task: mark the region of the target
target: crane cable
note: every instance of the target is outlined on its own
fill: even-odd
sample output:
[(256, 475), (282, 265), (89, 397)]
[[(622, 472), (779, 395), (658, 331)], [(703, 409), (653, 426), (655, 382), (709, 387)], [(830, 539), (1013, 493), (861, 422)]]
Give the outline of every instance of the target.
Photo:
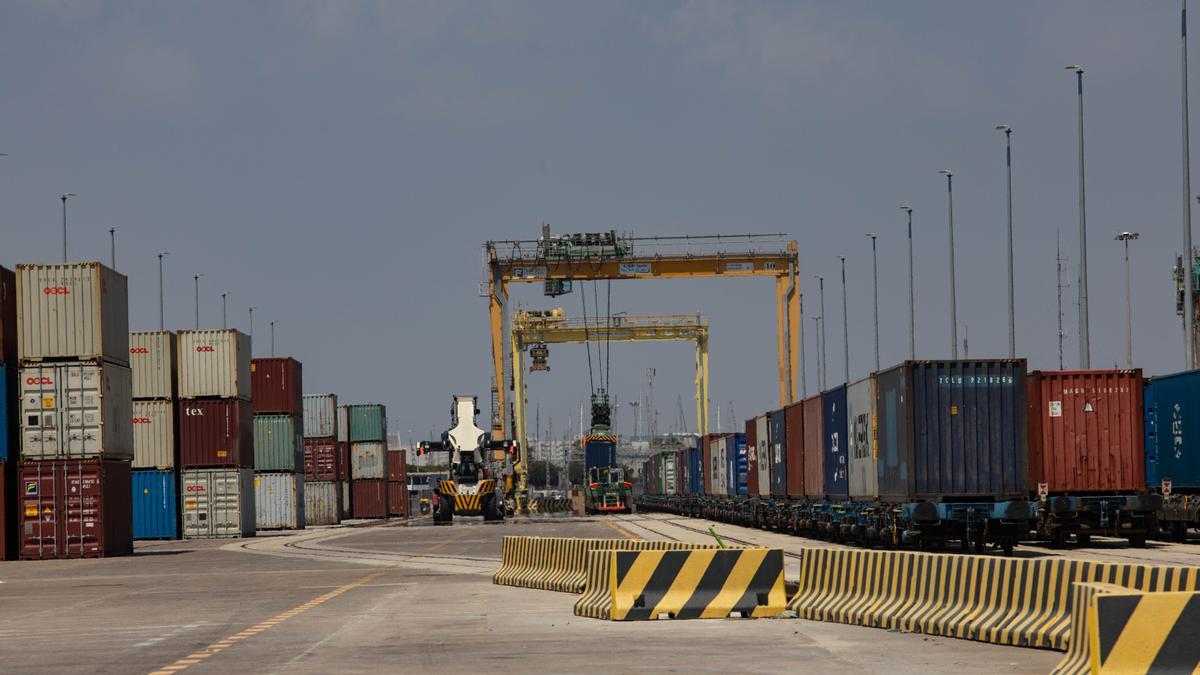
[(588, 327), (586, 305), (586, 291), (581, 288), (580, 294), (583, 311), (583, 321), (585, 337), (585, 344), (587, 351), (587, 358), (589, 378), (589, 385), (591, 390), (591, 394), (595, 395), (595, 386), (593, 378), (593, 373), (591, 357), (590, 342), (590, 337)]

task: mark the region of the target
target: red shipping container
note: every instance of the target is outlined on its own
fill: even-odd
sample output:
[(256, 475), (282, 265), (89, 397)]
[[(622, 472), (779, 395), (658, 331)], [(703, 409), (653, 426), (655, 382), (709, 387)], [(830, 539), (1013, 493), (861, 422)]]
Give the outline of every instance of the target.
[(387, 453), (387, 480), (390, 482), (405, 483), (407, 474), (406, 465), (406, 451), (402, 449), (394, 451), (390, 450)]
[(352, 481), (352, 510), (354, 519), (373, 518), (386, 518), (389, 512), (388, 505), (388, 493), (385, 480), (381, 479), (362, 479)]
[(17, 535), (18, 531), (17, 516), (17, 494), (16, 483), (17, 465), (13, 463), (0, 462), (0, 560), (17, 560)]
[(338, 475), (337, 479), (341, 481), (347, 481), (351, 480), (350, 473), (351, 464), (350, 455), (350, 443), (347, 441), (339, 441), (337, 444), (337, 469)]
[(18, 355), (17, 350), (17, 332), (16, 309), (17, 299), (15, 277), (15, 272), (0, 266), (0, 364), (7, 364), (14, 368), (17, 364)]
[(747, 472), (747, 489), (749, 495), (755, 496), (759, 494), (760, 481), (758, 475), (757, 425), (756, 418), (751, 418), (745, 422), (744, 428), (746, 444)]
[(801, 402), (803, 422), (803, 492), (805, 497), (812, 499), (823, 499), (825, 495), (824, 454), (824, 409), (822, 396), (818, 394)]
[(102, 557), (132, 553), (132, 514), (131, 471), (129, 462), (64, 460), (22, 463), (19, 468), (20, 510), (20, 557), (27, 560), (38, 559)]
[(1035, 371), (1028, 376), (1029, 489), (1036, 494), (1040, 483), (1045, 483), (1050, 493), (1087, 493), (1141, 491), (1145, 488), (1143, 377), (1140, 369), (1128, 370), (1054, 371)]
[(316, 481), (331, 481), (338, 480), (338, 443), (332, 438), (305, 438), (304, 443), (304, 472), (306, 479)]
[(255, 358), (251, 362), (251, 375), (253, 414), (285, 414), (302, 417), (303, 410), (302, 363), (290, 357)]
[(253, 467), (254, 454), (251, 403), (238, 399), (185, 399), (179, 401), (179, 442), (182, 468)]
[(785, 424), (786, 466), (787, 475), (786, 482), (786, 496), (793, 499), (802, 499), (804, 495), (804, 409), (802, 401), (784, 407)]
[(408, 489), (406, 484), (402, 482), (389, 482), (388, 486), (388, 499), (389, 515), (409, 518), (409, 506), (410, 502)]

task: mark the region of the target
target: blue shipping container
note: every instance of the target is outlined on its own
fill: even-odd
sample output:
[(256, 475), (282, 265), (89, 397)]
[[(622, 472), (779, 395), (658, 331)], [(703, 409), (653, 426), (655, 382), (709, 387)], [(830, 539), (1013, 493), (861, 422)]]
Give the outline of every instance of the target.
[(687, 494), (694, 495), (700, 494), (703, 486), (702, 473), (702, 451), (698, 448), (689, 448), (686, 450), (687, 462)]
[(828, 498), (847, 498), (849, 492), (848, 469), (848, 458), (846, 396), (846, 386), (842, 385), (822, 393), (823, 409), (824, 456), (825, 491)]
[(594, 440), (588, 439), (585, 449), (585, 460), (587, 469), (595, 467), (612, 467), (617, 466), (616, 455), (616, 443), (610, 440)]
[(15, 379), (17, 368), (0, 364), (0, 462), (8, 461), (10, 445), (17, 447), (13, 435), (17, 430), (16, 417), (18, 404), (12, 397), (16, 395), (17, 390)]
[(151, 470), (136, 470), (131, 472), (132, 482), (133, 539), (179, 539), (179, 526), (178, 505), (180, 501), (178, 493), (176, 476), (173, 471)]
[[(1154, 377), (1146, 381), (1144, 392), (1145, 420), (1145, 446), (1147, 483), (1150, 488), (1161, 488), (1163, 481), (1171, 481), (1172, 491), (1194, 491), (1200, 488), (1200, 369), (1170, 375)], [(1197, 424), (1197, 444), (1191, 444), (1191, 427)]]
[(729, 475), (730, 479), (729, 494), (736, 496), (743, 496), (748, 494), (748, 484), (747, 480), (749, 467), (746, 440), (744, 433), (730, 434), (728, 443), (732, 443), (736, 450), (729, 453), (730, 467)]

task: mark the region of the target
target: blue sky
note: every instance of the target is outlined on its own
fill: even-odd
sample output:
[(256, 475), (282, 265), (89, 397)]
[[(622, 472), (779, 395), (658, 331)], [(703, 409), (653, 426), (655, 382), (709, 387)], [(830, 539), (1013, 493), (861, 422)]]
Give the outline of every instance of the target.
[[(256, 354), (266, 354), (266, 321), (277, 320), (277, 351), (304, 361), (307, 390), (388, 403), (395, 430), (419, 436), (445, 427), (451, 393), (487, 393), (490, 373), (486, 304), (477, 294), (485, 239), (535, 238), (543, 221), (557, 231), (631, 230), (641, 234), (784, 232), (799, 240), (807, 315), (815, 303), (814, 273), (826, 275), (830, 383), (842, 372), (838, 255), (847, 255), (851, 377), (864, 376), (872, 360), (868, 232), (879, 232), (883, 363), (896, 363), (907, 353), (903, 202), (916, 208), (918, 357), (948, 356), (946, 204), (941, 168), (954, 169), (960, 338), (969, 330), (972, 357), (1006, 353), (1003, 138), (992, 127), (1013, 125), (1018, 349), (1036, 369), (1057, 367), (1054, 242), (1060, 228), (1071, 280), (1078, 255), (1074, 83), (1064, 64), (1085, 65), (1092, 366), (1124, 361), (1124, 276), (1116, 232), (1133, 229), (1135, 361), (1150, 374), (1178, 371), (1185, 365), (1169, 267), (1181, 245), (1179, 16), (1177, 3), (1067, 2), (640, 3), (468, 2), (13, 2), (5, 4), (0, 29), (0, 157), (0, 265), (59, 259), (60, 194), (70, 190), (71, 259), (108, 259), (108, 227), (118, 227), (118, 269), (129, 275), (132, 328), (157, 328), (157, 252), (167, 250), (167, 325), (192, 327), (192, 274), (201, 273), (202, 324), (220, 325), (220, 292), (228, 291), (231, 318), (245, 329), (246, 307), (256, 305)], [(776, 405), (773, 292), (766, 281), (615, 283), (614, 312), (703, 312), (712, 321), (712, 406), (744, 418)], [(637, 398), (645, 367), (655, 367), (659, 428), (670, 427), (679, 395), (692, 422), (692, 355), (683, 345), (615, 346), (611, 383), (619, 401)], [(563, 347), (551, 350), (552, 373), (532, 381), (529, 402), (560, 430), (588, 392), (584, 349)], [(530, 287), (516, 290), (515, 301), (579, 313), (577, 294), (551, 303)], [(1067, 367), (1078, 364), (1073, 285), (1066, 297)], [(815, 388), (812, 331), (808, 330), (809, 392)]]

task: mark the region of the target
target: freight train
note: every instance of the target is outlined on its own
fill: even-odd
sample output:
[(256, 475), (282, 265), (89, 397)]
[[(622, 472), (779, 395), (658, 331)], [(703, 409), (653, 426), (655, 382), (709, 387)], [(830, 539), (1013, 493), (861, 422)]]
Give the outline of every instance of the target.
[(709, 434), (697, 448), (659, 454), (643, 465), (644, 492), (638, 507), (862, 545), (939, 549), (952, 542), (967, 550), (999, 549), (1009, 554), (1019, 541), (1033, 540), (1086, 545), (1094, 535), (1124, 538), (1135, 548), (1167, 532), (1184, 541), (1189, 528), (1200, 527), (1200, 447), (1190, 447), (1190, 424), (1200, 424), (1200, 371), (1144, 379), (1140, 370), (1028, 371), (1024, 359), (1002, 360), (908, 361), (747, 421), (743, 433)]

